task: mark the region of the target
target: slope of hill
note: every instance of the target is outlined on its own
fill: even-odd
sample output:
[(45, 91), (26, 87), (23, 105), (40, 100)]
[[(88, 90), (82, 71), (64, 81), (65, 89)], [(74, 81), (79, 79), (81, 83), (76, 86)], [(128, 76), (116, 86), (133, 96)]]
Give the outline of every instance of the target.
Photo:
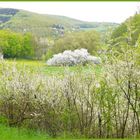
[(8, 28), (18, 32), (30, 32), (37, 36), (46, 37), (53, 37), (64, 36), (62, 35), (66, 32), (70, 32), (82, 30), (89, 30), (93, 29), (98, 31), (103, 32), (107, 31), (109, 28), (113, 28), (117, 26), (119, 24), (114, 23), (98, 22), (86, 22), (70, 18), (63, 16), (51, 15), (43, 14), (39, 14), (26, 11), (22, 10), (12, 9), (5, 8), (1, 8), (0, 11), (0, 29), (6, 29)]

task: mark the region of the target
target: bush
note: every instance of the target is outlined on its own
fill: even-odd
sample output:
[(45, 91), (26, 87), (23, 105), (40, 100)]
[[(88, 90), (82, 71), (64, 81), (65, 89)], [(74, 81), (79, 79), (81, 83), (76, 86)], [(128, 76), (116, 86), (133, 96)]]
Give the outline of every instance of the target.
[(0, 67), (0, 114), (7, 119), (9, 126), (25, 126), (29, 128), (42, 130), (50, 135), (55, 137), (64, 134), (70, 134), (74, 137), (75, 136), (83, 136), (89, 138), (114, 138), (135, 137), (140, 134), (140, 116), (139, 112), (140, 108), (140, 100), (139, 102), (140, 94), (140, 69), (135, 60), (133, 55), (134, 51), (127, 52), (125, 51), (127, 58), (122, 61), (118, 60), (110, 59), (111, 61), (106, 62), (103, 68), (104, 71), (100, 77), (93, 71), (86, 71), (86, 73), (80, 72), (72, 72), (68, 71), (62, 76), (46, 76), (38, 73), (33, 73), (24, 68), (18, 69), (14, 66), (8, 65), (3, 61), (1, 62)]
[(52, 57), (54, 58), (49, 59), (47, 62), (48, 65), (52, 65), (61, 66), (59, 65), (67, 66), (71, 66), (80, 64), (84, 65), (88, 63), (100, 64), (99, 63), (101, 62), (100, 58), (92, 56), (88, 53), (86, 49), (80, 49), (78, 50), (79, 49), (72, 51), (71, 50), (67, 50), (62, 53), (57, 54)]

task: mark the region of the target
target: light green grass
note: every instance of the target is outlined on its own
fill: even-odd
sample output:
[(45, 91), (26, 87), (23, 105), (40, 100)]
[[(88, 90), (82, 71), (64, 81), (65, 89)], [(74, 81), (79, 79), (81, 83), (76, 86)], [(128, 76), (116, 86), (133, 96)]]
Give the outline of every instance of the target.
[(47, 134), (45, 134), (29, 130), (25, 129), (21, 129), (21, 128), (19, 129), (5, 126), (5, 125), (0, 124), (0, 140), (45, 140), (49, 138)]
[[(40, 133), (38, 132), (25, 129), (17, 128), (10, 127), (0, 124), (0, 140), (76, 140), (76, 138), (63, 138), (65, 137), (57, 138), (52, 138), (50, 137), (46, 134), (40, 132)], [(128, 139), (89, 139), (92, 140), (126, 140)], [(81, 140), (86, 140), (88, 139), (78, 138)], [(135, 139), (133, 138), (129, 139), (128, 140), (133, 140)], [(136, 139), (134, 140), (139, 140), (140, 139)]]
[(91, 66), (92, 65), (82, 66), (74, 66), (70, 67), (58, 66), (47, 66), (45, 62), (44, 61), (40, 61), (26, 60), (6, 60), (5, 59), (6, 63), (13, 65), (15, 63), (18, 68), (21, 69), (24, 67), (26, 67), (27, 71), (28, 69), (32, 71), (32, 72), (43, 73), (41, 74), (52, 75), (64, 75), (64, 74), (66, 71), (75, 72), (79, 73), (80, 72), (89, 74), (87, 73), (91, 72), (95, 72), (99, 75), (100, 74), (102, 70), (101, 71), (101, 66), (97, 65)]

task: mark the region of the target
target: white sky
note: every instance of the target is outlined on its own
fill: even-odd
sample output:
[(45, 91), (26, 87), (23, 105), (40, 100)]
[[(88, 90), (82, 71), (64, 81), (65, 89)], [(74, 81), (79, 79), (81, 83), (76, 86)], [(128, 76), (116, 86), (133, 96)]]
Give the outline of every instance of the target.
[(120, 23), (130, 16), (131, 16), (137, 11), (139, 6), (140, 6), (140, 2), (0, 2), (0, 7), (3, 8), (13, 8), (22, 9), (38, 13), (44, 14), (48, 14), (61, 15), (70, 17), (86, 21), (108, 22), (113, 22)]

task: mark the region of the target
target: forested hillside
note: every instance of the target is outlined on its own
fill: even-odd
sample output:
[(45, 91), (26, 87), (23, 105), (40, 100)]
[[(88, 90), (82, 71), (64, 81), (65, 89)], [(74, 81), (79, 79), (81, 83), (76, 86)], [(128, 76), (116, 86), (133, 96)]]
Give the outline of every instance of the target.
[(8, 28), (14, 30), (12, 31), (23, 32), (21, 33), (27, 32), (31, 32), (33, 35), (41, 37), (51, 37), (55, 38), (63, 35), (68, 32), (72, 32), (82, 30), (89, 30), (94, 29), (103, 32), (107, 31), (108, 28), (112, 28), (118, 25), (119, 24), (113, 23), (106, 23), (90, 22), (86, 22), (70, 18), (64, 16), (50, 15), (39, 14), (21, 10), (14, 9), (10, 9), (4, 8), (5, 9), (0, 9), (0, 28), (2, 29), (6, 29)]
[[(92, 52), (96, 50), (97, 46), (100, 46), (97, 44), (100, 44), (100, 40), (99, 33), (95, 33), (97, 31), (103, 34), (109, 29), (113, 29), (118, 26), (118, 24), (112, 23), (85, 22), (67, 17), (54, 15), (46, 15), (34, 13), (22, 10), (5, 8), (1, 8), (0, 11), (0, 26), (1, 32), (0, 30), (1, 42), (0, 40), (1, 49), (4, 55), (4, 57), (9, 58), (9, 57), (16, 58), (14, 57), (23, 58), (35, 58), (39, 59), (43, 56), (48, 57), (48, 53), (50, 56), (55, 53), (61, 52), (67, 49), (75, 49), (82, 48), (86, 47), (87, 49), (91, 48), (88, 51)], [(88, 38), (89, 35), (90, 37), (89, 41), (85, 44), (81, 44)], [(70, 40), (68, 41), (74, 44), (70, 44), (71, 47), (69, 47), (66, 40)], [(24, 41), (29, 45), (24, 45)], [(75, 44), (80, 42), (78, 41), (82, 42), (78, 45)], [(91, 43), (92, 40), (96, 40), (92, 43), (92, 46)], [(14, 40), (15, 44), (14, 42), (10, 40)], [(65, 43), (60, 43), (60, 42), (64, 42)], [(91, 47), (94, 46), (93, 48)], [(24, 54), (23, 52), (24, 49)], [(50, 53), (51, 50), (51, 55)], [(46, 55), (47, 52), (47, 56)]]

